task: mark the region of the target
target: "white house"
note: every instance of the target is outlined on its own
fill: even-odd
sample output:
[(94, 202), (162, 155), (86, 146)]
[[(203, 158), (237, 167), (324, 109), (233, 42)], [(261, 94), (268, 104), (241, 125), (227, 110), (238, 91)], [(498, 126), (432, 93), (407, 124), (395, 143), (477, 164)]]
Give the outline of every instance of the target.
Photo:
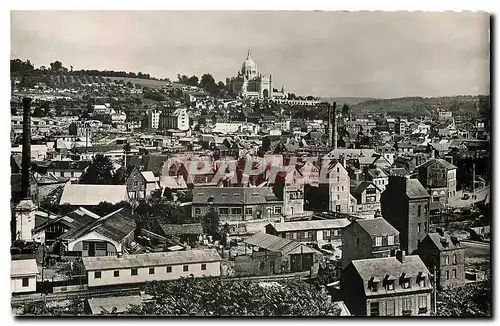
[(17, 293), (36, 292), (36, 280), (38, 272), (37, 264), (35, 259), (27, 259), (23, 260), (15, 260), (11, 261), (11, 293)]
[(156, 281), (173, 280), (192, 275), (195, 277), (220, 276), (220, 264), (222, 259), (215, 249), (207, 249), (203, 250), (194, 250), (171, 252), (163, 252), (127, 255), (120, 258), (108, 256), (98, 257), (83, 257), (82, 260), (87, 274), (89, 287), (114, 285), (119, 284), (142, 283), (150, 281)]

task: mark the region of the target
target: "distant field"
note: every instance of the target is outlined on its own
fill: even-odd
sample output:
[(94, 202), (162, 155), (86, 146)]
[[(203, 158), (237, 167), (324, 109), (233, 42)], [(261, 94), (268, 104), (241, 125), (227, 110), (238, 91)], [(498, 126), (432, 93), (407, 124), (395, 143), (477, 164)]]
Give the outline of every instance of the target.
[[(151, 88), (155, 88), (159, 89), (171, 83), (164, 81), (145, 79), (138, 78), (122, 77), (104, 77), (105, 79), (109, 79), (115, 81), (123, 80), (125, 83), (129, 82), (145, 87)], [(180, 87), (183, 86), (175, 83), (172, 83), (173, 87)]]

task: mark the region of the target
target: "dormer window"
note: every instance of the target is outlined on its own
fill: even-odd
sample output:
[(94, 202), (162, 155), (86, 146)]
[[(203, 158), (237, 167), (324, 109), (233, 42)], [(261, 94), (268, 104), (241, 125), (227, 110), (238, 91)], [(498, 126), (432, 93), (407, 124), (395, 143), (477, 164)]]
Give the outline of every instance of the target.
[(379, 279), (375, 277), (371, 277), (368, 283), (368, 285), (369, 289), (373, 292), (378, 292), (378, 285), (380, 280)]
[(426, 277), (427, 275), (425, 273), (421, 272), (419, 272), (417, 279), (417, 281), (420, 287), (425, 287), (426, 285)]
[(391, 275), (386, 275), (385, 279), (384, 280), (384, 284), (387, 291), (391, 291), (394, 290), (395, 287), (394, 286), (395, 281), (397, 278)]
[(401, 287), (404, 289), (409, 289), (411, 286), (410, 282), (410, 278), (406, 273), (402, 273), (400, 280)]

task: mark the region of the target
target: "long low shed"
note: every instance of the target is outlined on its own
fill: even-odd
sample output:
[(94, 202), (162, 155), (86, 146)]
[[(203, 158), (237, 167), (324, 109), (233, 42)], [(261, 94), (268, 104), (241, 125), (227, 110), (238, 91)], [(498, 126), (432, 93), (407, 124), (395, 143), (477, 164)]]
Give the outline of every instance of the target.
[(222, 259), (215, 249), (207, 249), (205, 250), (193, 250), (173, 252), (164, 252), (128, 255), (121, 257), (110, 256), (92, 257), (86, 257), (82, 258), (83, 263), (87, 274), (89, 287), (116, 285), (121, 284), (142, 283), (150, 281), (156, 281), (173, 280), (192, 275), (195, 277), (220, 276), (220, 265)]

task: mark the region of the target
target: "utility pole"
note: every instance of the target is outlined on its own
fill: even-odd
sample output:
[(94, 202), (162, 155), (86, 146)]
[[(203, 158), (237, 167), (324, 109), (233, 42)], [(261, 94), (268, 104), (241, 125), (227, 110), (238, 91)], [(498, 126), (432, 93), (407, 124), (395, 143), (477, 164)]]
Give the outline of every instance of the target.
[(434, 300), (434, 312), (437, 317), (437, 277), (436, 268), (435, 264), (433, 268), (434, 284), (433, 288)]
[(472, 190), (473, 194), (475, 191), (475, 162), (473, 162), (473, 175), (472, 188), (473, 192)]

